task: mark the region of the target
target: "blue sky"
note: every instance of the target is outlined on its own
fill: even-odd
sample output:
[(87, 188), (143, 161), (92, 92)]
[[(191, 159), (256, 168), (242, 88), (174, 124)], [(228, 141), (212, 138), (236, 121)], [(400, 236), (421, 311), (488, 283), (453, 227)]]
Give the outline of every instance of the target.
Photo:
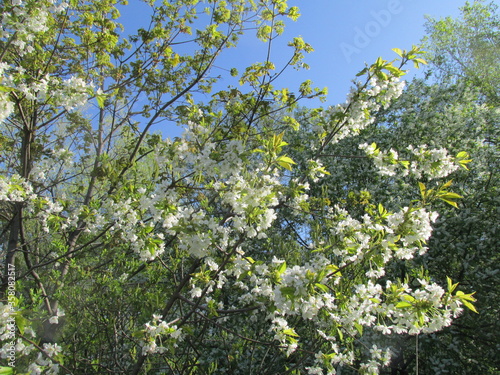
[[(295, 23), (287, 19), (287, 29), (283, 36), (275, 41), (273, 48), (274, 61), (285, 60), (290, 56), (290, 48), (285, 44), (295, 36), (300, 36), (314, 47), (315, 51), (307, 56), (305, 61), (310, 65), (310, 71), (297, 71), (290, 69), (279, 83), (283, 86), (295, 90), (301, 82), (310, 78), (317, 87), (328, 87), (329, 91), (327, 104), (336, 104), (343, 101), (351, 85), (351, 81), (366, 63), (372, 63), (380, 56), (389, 61), (396, 57), (391, 48), (409, 49), (415, 44), (419, 44), (425, 33), (425, 14), (437, 19), (448, 16), (458, 17), (460, 8), (465, 2), (453, 0), (307, 0), (290, 0), (288, 4), (299, 6), (302, 15)], [(265, 57), (265, 49), (263, 43), (251, 38), (243, 40), (237, 52), (226, 55), (219, 65), (227, 68), (233, 63), (237, 65), (262, 61)]]
[[(276, 86), (288, 88), (292, 91), (297, 91), (300, 83), (308, 79), (312, 80), (317, 87), (328, 87), (329, 95), (326, 103), (322, 104), (318, 101), (302, 101), (303, 106), (333, 105), (344, 101), (352, 80), (365, 64), (374, 62), (379, 56), (391, 61), (396, 56), (391, 48), (410, 49), (413, 44), (419, 44), (425, 33), (425, 14), (438, 19), (445, 16), (458, 17), (459, 8), (465, 4), (464, 0), (289, 0), (289, 6), (299, 6), (301, 16), (296, 22), (286, 19), (286, 32), (273, 43), (273, 51), (271, 59), (279, 69), (279, 62), (288, 60), (292, 49), (286, 44), (296, 36), (300, 36), (314, 47), (315, 51), (307, 56), (305, 61), (311, 66), (310, 70), (299, 70), (289, 69)], [(267, 44), (257, 40), (253, 33), (241, 40), (238, 48), (229, 50), (221, 56), (211, 74), (228, 76), (227, 70), (237, 66), (241, 73), (244, 68), (252, 63), (265, 61)], [(137, 0), (131, 0), (128, 6), (122, 8), (123, 21), (130, 32), (136, 27), (147, 27), (148, 18), (145, 4)], [(237, 85), (235, 78), (227, 77), (215, 88), (224, 90), (229, 85)], [(413, 73), (419, 73), (411, 66)], [(207, 102), (211, 96), (206, 96)]]
[(300, 35), (315, 48), (315, 52), (308, 56), (307, 61), (312, 68), (304, 74), (319, 86), (327, 86), (329, 90), (329, 105), (343, 100), (356, 73), (364, 67), (365, 62), (372, 63), (380, 56), (391, 61), (396, 55), (390, 50), (393, 48), (410, 49), (413, 44), (419, 44), (424, 34), (425, 14), (437, 19), (448, 16), (456, 17), (460, 14), (459, 9), (466, 1), (448, 0), (319, 0), (302, 1), (298, 0), (289, 2), (300, 7), (302, 15), (296, 23), (289, 23), (287, 34)]

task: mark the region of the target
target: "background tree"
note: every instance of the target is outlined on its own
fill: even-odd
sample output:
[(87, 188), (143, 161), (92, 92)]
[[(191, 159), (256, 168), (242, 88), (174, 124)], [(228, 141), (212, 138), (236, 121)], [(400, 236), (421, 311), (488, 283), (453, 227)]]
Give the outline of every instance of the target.
[[(436, 234), (436, 241), (440, 256), (445, 253), (460, 254), (461, 262), (435, 262), (437, 266), (457, 276), (456, 280), (477, 291), (480, 315), (466, 314), (452, 326), (443, 339), (436, 338), (437, 347), (449, 342), (447, 351), (454, 354), (447, 365), (455, 364), (455, 373), (497, 373), (500, 369), (500, 363), (496, 354), (500, 340), (498, 333), (498, 304), (493, 301), (498, 300), (499, 264), (499, 223), (498, 219), (500, 178), (499, 171), (499, 98), (500, 88), (498, 81), (500, 74), (500, 17), (497, 6), (494, 2), (474, 1), (461, 8), (461, 17), (455, 20), (447, 18), (439, 21), (429, 19), (427, 24), (429, 36), (426, 48), (433, 52), (429, 59), (444, 91), (453, 93), (461, 103), (463, 124), (461, 132), (454, 127), (447, 136), (451, 144), (462, 145), (469, 144), (474, 162), (471, 166), (471, 172), (460, 182), (464, 198), (463, 209), (450, 214), (449, 224), (458, 224), (463, 230), (453, 230), (445, 224)], [(455, 84), (451, 84), (446, 78), (455, 76)], [(446, 358), (444, 351), (438, 350), (442, 358)]]
[(498, 7), (494, 2), (488, 3), (483, 0), (477, 0), (473, 2), (467, 2), (461, 9), (461, 18), (455, 19), (449, 17), (439, 20), (429, 18), (427, 22), (427, 49), (431, 54), (435, 72), (441, 81), (456, 80), (472, 82), (475, 87), (479, 88), (485, 100), (498, 106), (499, 100), (498, 94), (500, 90), (499, 81), (498, 61), (500, 57), (500, 40), (498, 12)]
[[(299, 37), (289, 42), (291, 59), (279, 68), (272, 61), (271, 46), (284, 29), (283, 18), (296, 19), (299, 11), (282, 0), (176, 1), (150, 4), (150, 24), (125, 38), (118, 22), (124, 1), (10, 1), (2, 2), (0, 123), (2, 139), (0, 191), (3, 270), (1, 316), (2, 359), (18, 373), (114, 374), (297, 373), (319, 374), (346, 367), (371, 375), (390, 362), (389, 342), (392, 335), (430, 333), (449, 325), (475, 298), (458, 290), (450, 278), (437, 285), (423, 271), (416, 280), (392, 272), (425, 251), (437, 215), (429, 205), (439, 199), (454, 204), (457, 197), (442, 180), (468, 162), (467, 153), (449, 154), (446, 150), (418, 147), (405, 160), (369, 144), (361, 146), (390, 178), (379, 183), (391, 186), (397, 179), (391, 173), (411, 174), (417, 194), (405, 191), (380, 204), (343, 201), (316, 187), (328, 171), (324, 166), (343, 139), (359, 133), (374, 120), (374, 115), (402, 93), (401, 69), (407, 62), (422, 63), (419, 48), (400, 52), (396, 62), (379, 59), (362, 71), (345, 104), (311, 111), (315, 123), (312, 131), (297, 132), (298, 123), (291, 111), (300, 99), (324, 94), (306, 81), (295, 91), (274, 87), (284, 67), (303, 67), (302, 56), (313, 49)], [(241, 87), (215, 91), (209, 102), (200, 102), (196, 93), (210, 93), (217, 81), (213, 76), (214, 62), (224, 50), (234, 47), (248, 29), (266, 44), (263, 61), (230, 73), (238, 77)], [(150, 132), (154, 125), (175, 123), (184, 126), (184, 135), (172, 140)], [(286, 147), (300, 136), (300, 148)]]

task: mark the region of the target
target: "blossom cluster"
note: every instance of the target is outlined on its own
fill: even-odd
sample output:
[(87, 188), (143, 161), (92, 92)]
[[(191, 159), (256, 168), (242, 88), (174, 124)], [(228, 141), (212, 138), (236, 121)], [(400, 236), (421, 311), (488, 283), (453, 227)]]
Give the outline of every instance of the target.
[[(344, 209), (338, 207), (331, 218), (336, 225), (329, 231), (336, 240), (337, 246), (331, 251), (341, 259), (340, 266), (364, 259), (367, 254), (373, 258), (375, 249), (379, 249), (382, 262), (380, 266), (387, 263), (393, 259), (412, 259), (415, 253), (423, 254), (427, 248), (423, 246), (432, 234), (432, 223), (436, 221), (438, 214), (434, 212), (430, 212), (423, 208), (414, 208), (404, 207), (400, 211), (383, 215), (383, 218), (375, 217), (365, 214), (361, 220), (355, 219)], [(379, 277), (385, 275), (382, 270), (375, 271), (371, 269), (367, 272), (367, 276), (375, 276)]]
[(0, 38), (13, 38), (12, 43), (17, 47), (21, 54), (34, 52), (34, 48), (28, 43), (34, 40), (35, 36), (39, 33), (44, 32), (48, 30), (47, 22), (49, 17), (49, 9), (43, 6), (38, 8), (34, 7), (27, 8), (25, 3), (21, 0), (12, 0), (8, 11), (3, 13), (1, 20)]
[(430, 149), (425, 145), (414, 147), (410, 145), (408, 149), (412, 154), (412, 156), (416, 159), (411, 161), (409, 168), (410, 173), (417, 178), (425, 176), (432, 179), (445, 177), (459, 168), (458, 164), (454, 162), (454, 158), (449, 155), (447, 150), (443, 148), (435, 149)]
[(9, 97), (8, 93), (2, 92), (0, 92), (0, 123), (10, 116), (14, 109), (14, 104), (9, 98)]
[(308, 163), (308, 178), (314, 182), (317, 182), (328, 173), (320, 160), (309, 160)]
[(52, 324), (58, 324), (59, 322), (59, 318), (65, 316), (65, 312), (60, 308), (58, 308), (55, 315), (50, 318), (49, 319), (49, 323)]
[[(15, 66), (1, 61), (0, 66), (0, 79), (3, 89), (0, 93), (0, 124), (15, 110), (9, 92), (15, 92), (17, 96), (43, 103), (49, 100), (68, 111), (83, 106), (93, 92), (93, 86), (81, 78), (73, 76), (63, 78), (50, 75), (30, 72), (21, 64)], [(67, 3), (54, 0), (40, 1), (32, 1), (12, 0), (6, 4), (6, 8), (0, 18), (0, 38), (6, 41), (6, 45), (16, 49), (16, 53), (21, 57), (35, 52), (34, 43), (36, 37), (48, 31), (51, 17), (64, 12), (68, 5)]]
[(405, 81), (401, 81), (396, 77), (392, 77), (385, 80), (374, 77), (370, 79), (367, 89), (361, 82), (355, 82), (356, 84), (350, 91), (345, 102), (329, 108), (322, 115), (326, 119), (322, 125), (318, 126), (317, 132), (324, 134), (332, 134), (333, 136), (329, 143), (334, 144), (347, 137), (357, 135), (362, 130), (375, 121), (373, 114), (381, 108), (387, 107), (391, 101), (400, 96), (405, 85)]
[(57, 218), (64, 208), (59, 202), (49, 197), (45, 197), (34, 192), (33, 184), (18, 175), (14, 175), (8, 178), (0, 176), (0, 201), (9, 202), (26, 203), (26, 212), (31, 214), (38, 219), (44, 231), (48, 233), (49, 231), (51, 220)]
[(32, 184), (25, 179), (18, 175), (14, 175), (9, 178), (0, 175), (0, 201), (13, 202), (25, 202), (35, 198), (36, 196), (33, 192), (33, 188)]
[(170, 338), (171, 345), (176, 346), (176, 341), (182, 341), (182, 330), (177, 328), (176, 324), (170, 324), (162, 320), (161, 315), (153, 315), (153, 320), (145, 324), (144, 333), (144, 338), (141, 345), (142, 347), (142, 354), (144, 355), (158, 353), (163, 353), (169, 350), (167, 346)]
[(39, 159), (33, 166), (30, 172), (30, 180), (37, 184), (41, 184), (46, 186), (61, 178), (67, 177), (68, 172), (71, 171), (71, 167), (74, 163), (74, 153), (66, 148), (61, 148), (51, 150), (50, 154), (45, 157)]
[[(74, 76), (67, 78), (58, 77), (47, 74), (40, 77), (29, 75), (27, 71), (21, 66), (9, 66), (3, 62), (2, 71), (2, 84), (7, 90), (15, 92), (27, 100), (33, 100), (42, 103), (49, 101), (57, 106), (69, 111), (79, 108), (85, 105), (94, 91), (93, 84), (85, 82), (82, 78)], [(12, 112), (14, 108), (13, 104), (7, 93), (2, 93), (2, 104), (0, 108), (0, 120), (7, 118)]]
[(391, 356), (392, 358), (390, 349), (386, 349), (380, 348), (374, 344), (369, 349), (369, 355), (371, 359), (365, 362), (361, 363), (360, 368), (360, 374), (377, 374), (380, 367), (388, 366), (390, 364)]
[(453, 157), (449, 155), (447, 150), (443, 148), (435, 149), (430, 149), (425, 145), (421, 145), (417, 147), (410, 145), (407, 147), (409, 160), (401, 160), (397, 151), (393, 150), (392, 148), (388, 151), (383, 151), (379, 149), (375, 143), (370, 144), (364, 143), (359, 146), (373, 161), (378, 170), (378, 173), (382, 175), (393, 176), (400, 172), (402, 176), (410, 175), (418, 179), (424, 177), (431, 179), (443, 178), (447, 176), (458, 169), (459, 165)]
[(53, 361), (52, 359), (58, 356), (62, 352), (62, 348), (58, 344), (44, 343), (43, 346), (43, 353), (39, 352), (35, 362), (31, 363), (28, 369), (30, 374), (41, 375), (39, 374), (50, 375), (55, 375), (59, 373), (60, 369), (59, 363)]

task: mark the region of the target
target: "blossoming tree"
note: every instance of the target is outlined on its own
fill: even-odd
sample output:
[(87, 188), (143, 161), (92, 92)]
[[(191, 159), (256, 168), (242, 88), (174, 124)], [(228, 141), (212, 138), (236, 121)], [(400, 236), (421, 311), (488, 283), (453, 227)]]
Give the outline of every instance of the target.
[[(413, 175), (417, 194), (399, 206), (373, 204), (360, 211), (359, 205), (338, 204), (328, 191), (310, 188), (331, 173), (327, 156), (343, 138), (353, 137), (373, 121), (377, 112), (402, 93), (405, 63), (423, 64), (418, 47), (408, 51), (395, 50), (399, 58), (392, 62), (381, 59), (362, 70), (345, 104), (313, 111), (314, 131), (300, 133), (301, 148), (287, 145), (299, 135), (293, 109), (299, 99), (325, 95), (307, 80), (295, 91), (274, 87), (284, 67), (306, 68), (301, 58), (313, 48), (298, 37), (289, 42), (291, 58), (281, 68), (272, 63), (271, 45), (283, 31), (285, 18), (295, 19), (300, 14), (284, 0), (173, 1), (149, 4), (151, 17), (135, 35), (125, 38), (118, 20), (126, 1), (100, 0), (59, 2), (54, 0), (9, 0), (1, 5), (0, 77), (1, 168), (0, 187), (2, 278), (2, 360), (17, 373), (44, 374), (162, 373), (181, 374), (229, 373), (233, 374), (332, 373), (343, 367), (371, 375), (390, 362), (391, 352), (382, 337), (436, 331), (448, 325), (475, 298), (458, 290), (450, 278), (445, 285), (436, 285), (423, 273), (416, 283), (390, 275), (386, 269), (424, 253), (438, 214), (430, 209), (436, 199), (454, 205), (459, 196), (449, 190), (449, 175), (469, 161), (466, 151), (451, 156), (447, 151), (414, 144), (404, 155), (369, 142), (360, 146), (388, 180)], [(217, 91), (206, 104), (197, 100), (199, 92), (209, 94), (217, 82), (213, 72), (218, 56), (236, 46), (240, 37), (253, 28), (267, 49), (264, 61), (248, 66), (240, 75), (236, 69), (228, 69), (241, 86)], [(158, 125), (176, 123), (184, 127), (183, 135), (172, 140), (150, 131)]]

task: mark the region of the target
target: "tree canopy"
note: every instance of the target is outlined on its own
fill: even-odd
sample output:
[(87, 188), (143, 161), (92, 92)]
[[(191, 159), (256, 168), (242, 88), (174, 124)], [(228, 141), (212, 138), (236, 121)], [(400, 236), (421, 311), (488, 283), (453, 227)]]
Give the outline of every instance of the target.
[[(125, 35), (119, 15), (127, 1), (103, 0), (12, 0), (1, 3), (2, 23), (0, 38), (0, 209), (2, 270), (1, 335), (2, 372), (24, 374), (319, 374), (395, 372), (420, 365), (420, 360), (408, 361), (408, 341), (416, 342), (439, 337), (454, 337), (452, 322), (467, 308), (475, 315), (475, 283), (485, 287), (495, 272), (493, 242), (498, 230), (485, 230), (480, 218), (495, 216), (495, 175), (485, 164), (493, 163), (494, 129), (499, 114), (492, 102), (485, 103), (473, 84), (448, 86), (414, 83), (403, 96), (405, 66), (425, 64), (421, 48), (395, 49), (394, 60), (379, 59), (359, 72), (345, 103), (324, 108), (298, 108), (298, 101), (327, 94), (306, 79), (297, 89), (277, 87), (278, 78), (286, 68), (306, 68), (302, 57), (314, 49), (298, 36), (289, 41), (290, 57), (282, 66), (275, 65), (271, 46), (279, 41), (286, 23), (299, 17), (299, 10), (283, 0), (172, 1), (148, 2), (151, 16), (133, 35)], [(251, 35), (262, 41), (264, 59), (241, 70), (231, 67), (226, 71), (240, 84), (222, 89), (214, 68), (221, 53), (237, 49), (239, 39)], [(182, 136), (169, 139), (151, 129), (177, 124), (183, 128)], [(480, 162), (477, 175), (466, 174), (472, 153)], [(438, 355), (434, 366), (433, 371), (444, 363)], [(468, 224), (469, 235), (462, 232), (464, 219)], [(211, 98), (202, 102), (200, 92)]]
[(442, 79), (457, 79), (461, 81), (469, 81), (480, 90), (486, 99), (498, 106), (500, 93), (498, 62), (500, 58), (500, 24), (498, 14), (498, 6), (493, 2), (486, 4), (484, 0), (471, 2), (467, 2), (461, 9), (461, 17), (456, 19), (449, 17), (439, 20), (428, 17), (427, 25), (427, 38), (428, 51), (432, 53), (432, 59), (436, 72), (440, 73)]

